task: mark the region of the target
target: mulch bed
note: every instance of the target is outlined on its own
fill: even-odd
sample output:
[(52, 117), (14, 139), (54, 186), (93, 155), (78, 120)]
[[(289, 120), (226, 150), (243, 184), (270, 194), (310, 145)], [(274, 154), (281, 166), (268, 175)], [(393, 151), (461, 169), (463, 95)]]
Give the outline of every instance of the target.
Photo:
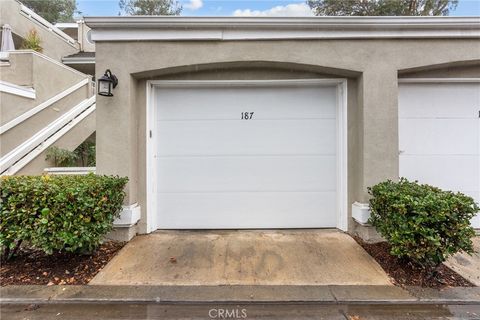
[(80, 285), (87, 284), (116, 254), (125, 244), (124, 242), (109, 241), (104, 243), (91, 255), (78, 255), (64, 252), (47, 255), (41, 251), (28, 249), (22, 249), (10, 260), (1, 264), (0, 269), (0, 286), (13, 285)]
[(417, 286), (434, 288), (451, 287), (473, 287), (474, 285), (454, 271), (443, 264), (438, 267), (432, 278), (432, 273), (414, 265), (407, 261), (396, 258), (390, 254), (390, 247), (387, 242), (373, 243), (367, 243), (358, 237), (353, 237), (380, 265), (390, 277), (394, 284), (400, 286)]

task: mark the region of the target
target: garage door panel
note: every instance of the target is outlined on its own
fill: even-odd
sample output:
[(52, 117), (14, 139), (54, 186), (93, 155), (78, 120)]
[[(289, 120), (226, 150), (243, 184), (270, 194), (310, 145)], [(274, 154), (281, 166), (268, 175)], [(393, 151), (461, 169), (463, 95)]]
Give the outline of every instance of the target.
[(478, 214), (472, 219), (471, 218), (471, 223), (474, 228), (480, 229), (480, 213), (476, 213)]
[(465, 190), (461, 192), (468, 196), (472, 197), (477, 203), (480, 203), (480, 192), (479, 190), (465, 191)]
[(158, 178), (159, 183), (158, 192), (221, 192), (244, 191), (334, 191), (336, 184), (336, 169), (335, 156), (317, 156), (265, 157), (253, 156), (251, 157), (207, 157), (159, 158), (159, 164), (160, 168)]
[(459, 155), (474, 154), (479, 154), (479, 144), (478, 119), (399, 119), (399, 130), (400, 134), (399, 143), (400, 150), (405, 154), (455, 154)]
[[(400, 160), (400, 176), (437, 186), (446, 190), (459, 191), (473, 197), (478, 202), (480, 198), (480, 134), (479, 125), (480, 83), (449, 82), (447, 83), (401, 83), (399, 87), (399, 138)], [(480, 218), (476, 217), (471, 221), (474, 227), (480, 228)]]
[[(323, 215), (319, 214), (319, 207), (325, 212), (335, 212), (335, 192), (292, 193), (288, 192), (280, 193), (252, 193), (194, 194), (158, 194), (159, 209), (166, 214), (161, 216), (160, 223), (163, 228), (181, 229), (192, 228), (297, 228), (332, 227), (336, 226), (335, 214)], [(303, 204), (299, 213), (298, 203)]]
[[(337, 223), (337, 150), (337, 85), (323, 86), (301, 82), (287, 84), (283, 80), (276, 83), (269, 81), (263, 83), (199, 82), (196, 87), (190, 83), (182, 83), (180, 87), (162, 87), (155, 89), (156, 113), (154, 138), (157, 144), (155, 152), (156, 164), (155, 188), (159, 227), (176, 229), (197, 228), (211, 229), (220, 228), (292, 228), (335, 227)], [(244, 112), (249, 112), (250, 120), (241, 119)]]
[(449, 83), (411, 84), (403, 83), (399, 88), (399, 116), (401, 118), (440, 118), (444, 117), (449, 118), (478, 118), (478, 107), (480, 104), (480, 84), (474, 83), (461, 83), (455, 84)]
[[(296, 88), (291, 87), (285, 88), (268, 88), (264, 87), (254, 88), (230, 88), (226, 87), (210, 88), (185, 88), (179, 89), (171, 88), (157, 90), (157, 105), (159, 106), (157, 119), (161, 121), (172, 120), (180, 120), (184, 121), (195, 120), (213, 120), (217, 119), (230, 120), (241, 119), (241, 112), (255, 112), (254, 119), (294, 119), (317, 118), (335, 118), (336, 112), (336, 87), (320, 87), (316, 87)], [(303, 98), (300, 104), (298, 97)]]
[(158, 139), (161, 146), (158, 151), (159, 156), (176, 155), (235, 155), (242, 154), (249, 155), (260, 154), (265, 155), (274, 154), (285, 155), (300, 154), (335, 154), (336, 145), (335, 128), (336, 124), (334, 119), (317, 119), (315, 120), (269, 120), (261, 121), (257, 120), (241, 121), (203, 121), (181, 122), (161, 122), (158, 127)]
[(419, 180), (420, 182), (434, 185), (443, 189), (455, 191), (465, 191), (474, 192), (479, 190), (479, 169), (477, 156), (449, 156), (427, 155), (422, 156), (416, 155), (402, 155), (400, 161), (400, 172), (401, 176), (414, 180)]

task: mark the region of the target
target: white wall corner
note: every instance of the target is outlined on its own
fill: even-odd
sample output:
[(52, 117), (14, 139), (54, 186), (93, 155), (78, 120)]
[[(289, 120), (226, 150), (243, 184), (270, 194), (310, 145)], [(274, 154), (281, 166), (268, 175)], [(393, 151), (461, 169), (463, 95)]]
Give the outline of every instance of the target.
[(370, 218), (371, 212), (368, 204), (366, 203), (354, 202), (352, 205), (352, 218), (359, 223), (363, 225), (367, 225), (368, 223), (368, 219)]
[(123, 208), (121, 212), (119, 217), (115, 219), (113, 223), (114, 227), (130, 227), (134, 225), (140, 220), (141, 214), (141, 207), (136, 203), (128, 206), (123, 206)]

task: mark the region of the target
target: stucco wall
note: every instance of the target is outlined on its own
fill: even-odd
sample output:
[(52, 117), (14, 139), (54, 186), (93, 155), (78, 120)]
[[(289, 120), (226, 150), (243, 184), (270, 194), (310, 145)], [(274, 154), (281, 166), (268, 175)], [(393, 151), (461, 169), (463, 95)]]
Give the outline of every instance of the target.
[[(106, 68), (111, 69), (120, 80), (112, 98), (97, 97), (97, 172), (130, 176), (127, 201), (130, 205), (138, 201), (142, 207), (142, 216), (146, 216), (145, 197), (145, 80), (169, 76), (190, 79), (198, 77), (231, 77), (242, 78), (250, 76), (268, 78), (284, 77), (288, 75), (304, 77), (321, 74), (349, 78), (348, 115), (348, 180), (349, 202), (367, 200), (367, 187), (386, 179), (396, 179), (398, 175), (398, 71), (417, 69), (424, 66), (439, 65), (445, 67), (463, 60), (480, 66), (480, 44), (478, 40), (427, 39), (403, 40), (294, 40), (268, 41), (195, 41), (173, 42), (96, 42), (96, 76), (101, 76)], [(201, 75), (195, 73), (203, 69), (245, 68), (234, 73), (205, 72)], [(139, 230), (145, 232), (144, 218)], [(260, 72), (254, 72), (251, 68), (265, 68)], [(180, 72), (187, 73), (183, 75), (171, 75)]]
[(91, 29), (90, 29), (83, 21), (78, 23), (78, 40), (80, 44), (80, 50), (86, 52), (95, 52), (95, 43), (88, 40), (88, 34)]
[(0, 80), (13, 83), (20, 86), (33, 86), (33, 60), (34, 58), (32, 54), (9, 54), (9, 65), (6, 64), (0, 67)]

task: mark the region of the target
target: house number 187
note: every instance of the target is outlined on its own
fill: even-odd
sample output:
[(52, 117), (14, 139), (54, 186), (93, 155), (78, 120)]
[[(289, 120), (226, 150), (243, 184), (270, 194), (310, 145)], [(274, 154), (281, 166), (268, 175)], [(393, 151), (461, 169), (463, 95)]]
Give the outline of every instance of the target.
[(242, 112), (241, 115), (241, 119), (244, 120), (251, 120), (253, 117), (254, 112)]

